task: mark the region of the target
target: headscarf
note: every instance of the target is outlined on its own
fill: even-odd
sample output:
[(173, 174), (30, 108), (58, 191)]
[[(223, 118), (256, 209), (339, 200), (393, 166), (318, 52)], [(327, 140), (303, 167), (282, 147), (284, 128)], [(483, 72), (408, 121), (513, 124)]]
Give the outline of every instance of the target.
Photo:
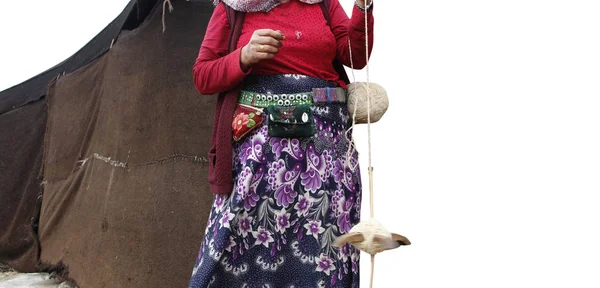
[[(267, 12), (281, 4), (280, 0), (212, 0), (216, 6), (220, 2), (222, 2), (233, 9), (237, 11), (244, 12)], [(324, 1), (322, 0), (289, 0), (292, 1), (298, 1), (303, 2), (309, 4), (314, 4)]]

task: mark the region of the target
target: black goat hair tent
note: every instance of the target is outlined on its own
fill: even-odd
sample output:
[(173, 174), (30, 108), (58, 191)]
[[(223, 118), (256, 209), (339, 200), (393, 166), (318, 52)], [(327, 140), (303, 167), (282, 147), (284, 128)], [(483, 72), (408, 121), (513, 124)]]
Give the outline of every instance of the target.
[(60, 277), (72, 279), (82, 287), (186, 287), (200, 245), (213, 196), (208, 192), (206, 151), (209, 147), (215, 97), (199, 95), (193, 86), (191, 70), (213, 9), (211, 1), (171, 1), (175, 10), (165, 13), (166, 33), (162, 27), (163, 1), (133, 0), (116, 19), (76, 54), (58, 65), (25, 82), (0, 93), (0, 244), (0, 262), (22, 272), (49, 271)]

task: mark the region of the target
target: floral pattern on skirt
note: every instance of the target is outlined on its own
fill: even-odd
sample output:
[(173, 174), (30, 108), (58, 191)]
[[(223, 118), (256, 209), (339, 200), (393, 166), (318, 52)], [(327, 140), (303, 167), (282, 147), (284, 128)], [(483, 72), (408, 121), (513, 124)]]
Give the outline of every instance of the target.
[(349, 123), (347, 107), (345, 103), (314, 104), (312, 108), (318, 132), (312, 137), (300, 138), (281, 138), (269, 137), (267, 131), (268, 119), (242, 140), (234, 143), (233, 171), (234, 175), (234, 190), (230, 196), (216, 195), (205, 231), (205, 236), (193, 272), (189, 287), (243, 287), (252, 288), (355, 287), (359, 287), (359, 251), (349, 244), (339, 249), (331, 246), (335, 238), (349, 231), (360, 219), (361, 185), (356, 151), (351, 159), (346, 159), (346, 152), (349, 144), (344, 135)]

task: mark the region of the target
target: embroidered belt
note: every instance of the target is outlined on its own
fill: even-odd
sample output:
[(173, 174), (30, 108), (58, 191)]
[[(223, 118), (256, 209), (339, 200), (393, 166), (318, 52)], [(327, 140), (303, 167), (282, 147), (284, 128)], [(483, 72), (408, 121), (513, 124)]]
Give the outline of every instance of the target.
[(284, 94), (258, 93), (244, 90), (240, 91), (240, 95), (237, 103), (259, 107), (275, 106), (294, 106), (303, 104), (320, 103), (346, 103), (346, 89), (339, 87), (331, 88), (327, 87), (325, 88), (314, 88), (312, 92), (307, 92)]

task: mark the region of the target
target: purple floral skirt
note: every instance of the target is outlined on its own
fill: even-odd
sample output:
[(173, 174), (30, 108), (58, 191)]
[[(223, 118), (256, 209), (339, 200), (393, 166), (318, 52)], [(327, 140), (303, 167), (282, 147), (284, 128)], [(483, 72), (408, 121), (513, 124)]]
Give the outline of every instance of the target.
[[(189, 287), (243, 287), (252, 288), (359, 287), (359, 251), (349, 244), (339, 249), (332, 246), (334, 239), (347, 231), (360, 220), (361, 187), (359, 168), (352, 170), (357, 160), (356, 153), (346, 162), (346, 152), (349, 144), (343, 134), (350, 124), (346, 103), (312, 104), (317, 133), (311, 137), (299, 138), (270, 138), (267, 133), (268, 119), (247, 136), (233, 145), (233, 156), (234, 190), (230, 196), (216, 195)], [(292, 75), (275, 75), (271, 76), (256, 76), (248, 79), (244, 89), (261, 93), (292, 93), (305, 92), (317, 87), (336, 87), (334, 83), (306, 76)]]

